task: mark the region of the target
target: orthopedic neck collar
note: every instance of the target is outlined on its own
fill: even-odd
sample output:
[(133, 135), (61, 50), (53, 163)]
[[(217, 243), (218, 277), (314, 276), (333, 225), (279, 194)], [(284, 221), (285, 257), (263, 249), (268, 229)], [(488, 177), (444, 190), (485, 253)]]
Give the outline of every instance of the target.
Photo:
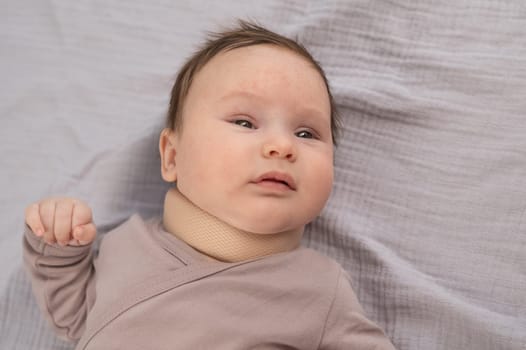
[(292, 250), (298, 247), (303, 233), (303, 228), (274, 234), (256, 234), (238, 229), (220, 220), (216, 217), (201, 209), (190, 201), (176, 189), (172, 188), (166, 194), (163, 218), (163, 224), (165, 229), (198, 251), (220, 261), (235, 262), (246, 260), (268, 255)]

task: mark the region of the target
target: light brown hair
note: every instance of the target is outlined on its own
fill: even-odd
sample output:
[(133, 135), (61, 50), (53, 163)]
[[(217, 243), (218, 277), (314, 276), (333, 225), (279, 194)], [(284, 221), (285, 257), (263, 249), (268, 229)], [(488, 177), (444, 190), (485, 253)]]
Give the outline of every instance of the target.
[(331, 131), (333, 143), (337, 143), (340, 122), (335, 103), (329, 87), (328, 81), (322, 68), (318, 62), (314, 59), (304, 46), (293, 40), (266, 29), (259, 25), (245, 21), (239, 20), (238, 27), (221, 32), (211, 33), (208, 39), (202, 47), (192, 56), (188, 60), (178, 73), (176, 81), (172, 89), (170, 103), (167, 118), (167, 127), (173, 130), (179, 130), (182, 124), (182, 116), (183, 104), (195, 76), (206, 63), (219, 53), (243, 47), (264, 44), (269, 44), (288, 49), (296, 53), (310, 62), (323, 79), (326, 86), (329, 98), (331, 113)]

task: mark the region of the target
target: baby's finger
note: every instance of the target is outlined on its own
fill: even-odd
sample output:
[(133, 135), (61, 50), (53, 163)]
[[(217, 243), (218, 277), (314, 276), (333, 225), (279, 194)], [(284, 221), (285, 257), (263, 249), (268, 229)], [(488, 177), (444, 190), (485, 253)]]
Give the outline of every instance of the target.
[(74, 228), (73, 233), (73, 238), (79, 242), (79, 244), (83, 245), (91, 243), (94, 240), (96, 236), (96, 227), (93, 223), (89, 223), (89, 224), (78, 226)]
[(44, 232), (43, 239), (48, 243), (55, 243), (54, 230), (55, 202), (54, 200), (46, 200), (41, 202), (39, 206), (39, 213), (41, 221), (44, 226)]
[(72, 217), (73, 205), (71, 200), (60, 200), (56, 202), (55, 210), (54, 223), (54, 232), (55, 238), (59, 244), (64, 245), (68, 243), (71, 238), (72, 224)]
[(73, 201), (74, 204), (72, 216), (72, 227), (75, 228), (79, 226), (88, 224), (92, 222), (92, 212), (91, 208), (78, 199)]
[(39, 237), (43, 235), (45, 230), (40, 218), (39, 209), (39, 203), (34, 203), (27, 207), (25, 211), (25, 215), (26, 223), (35, 235)]

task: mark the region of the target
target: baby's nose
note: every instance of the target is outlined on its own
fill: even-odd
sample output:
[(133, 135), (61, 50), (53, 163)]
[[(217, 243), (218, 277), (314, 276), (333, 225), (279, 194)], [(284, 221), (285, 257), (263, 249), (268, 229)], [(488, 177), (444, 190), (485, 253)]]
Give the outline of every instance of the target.
[(264, 158), (281, 158), (286, 159), (290, 161), (295, 161), (297, 157), (297, 153), (293, 141), (286, 137), (282, 137), (278, 138), (275, 138), (263, 144), (262, 151)]

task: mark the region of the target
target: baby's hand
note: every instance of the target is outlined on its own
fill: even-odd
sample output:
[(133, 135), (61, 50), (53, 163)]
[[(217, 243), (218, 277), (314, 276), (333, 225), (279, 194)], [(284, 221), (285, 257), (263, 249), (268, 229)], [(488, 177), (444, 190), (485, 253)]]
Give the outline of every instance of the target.
[(96, 228), (92, 220), (92, 211), (87, 205), (78, 199), (68, 198), (48, 198), (30, 205), (25, 212), (25, 217), (26, 223), (35, 235), (43, 238), (44, 241), (51, 244), (56, 242), (62, 246), (69, 245), (85, 245), (90, 243), (95, 239), (96, 233)]

